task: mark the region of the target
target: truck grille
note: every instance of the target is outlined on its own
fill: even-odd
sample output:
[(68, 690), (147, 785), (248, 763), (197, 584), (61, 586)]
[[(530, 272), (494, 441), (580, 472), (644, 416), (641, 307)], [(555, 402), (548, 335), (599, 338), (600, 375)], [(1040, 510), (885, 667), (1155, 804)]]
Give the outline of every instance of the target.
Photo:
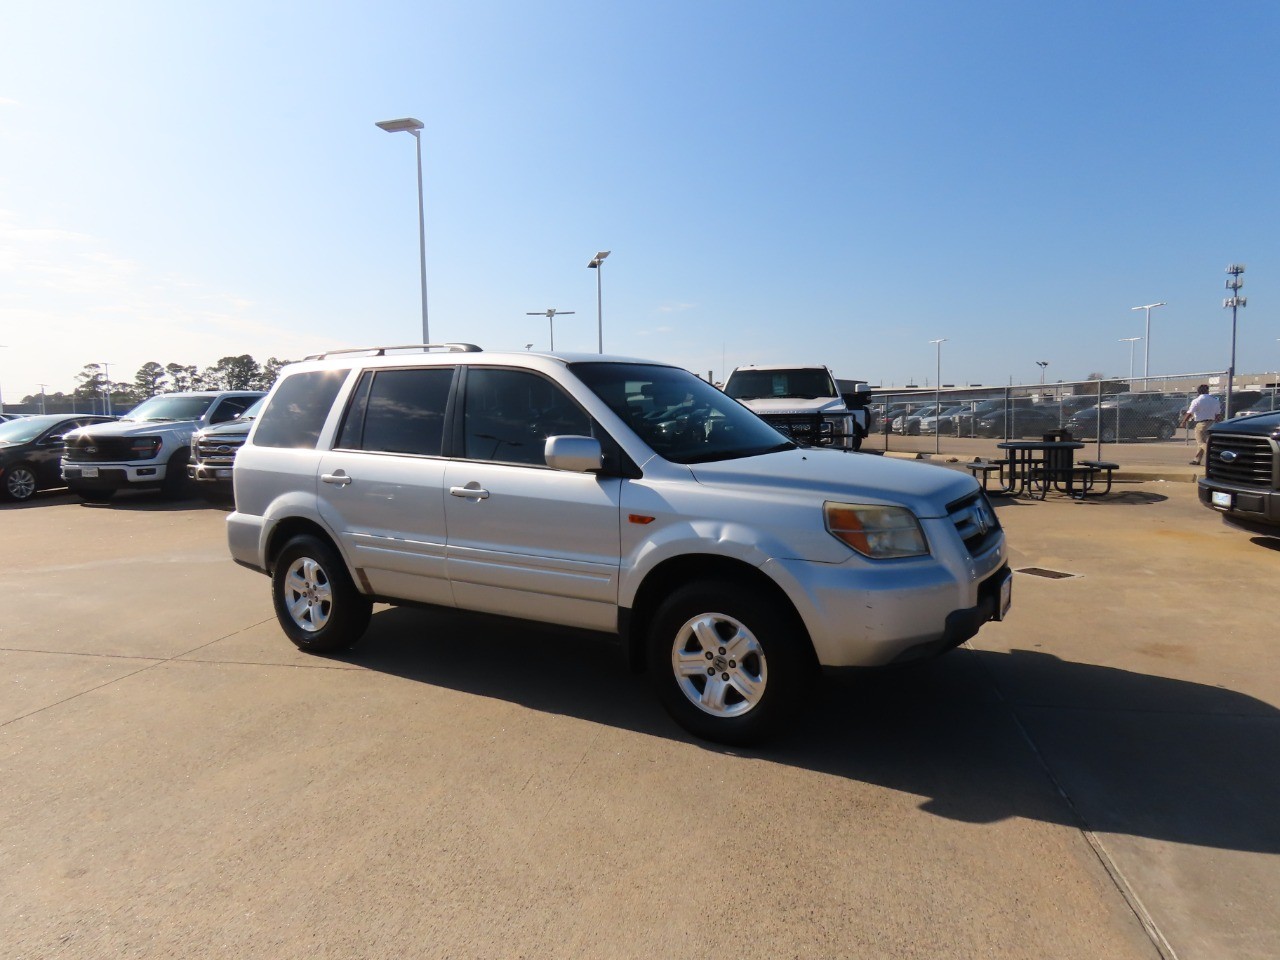
[(832, 423), (817, 414), (771, 414), (761, 417), (777, 430), (800, 444), (811, 446), (832, 444), (834, 435)]
[(980, 490), (948, 505), (947, 512), (971, 556), (976, 556), (985, 551), (999, 535), (1000, 525), (995, 513), (989, 502)]
[(1278, 448), (1275, 442), (1263, 436), (1223, 433), (1215, 431), (1209, 434), (1206, 462), (1206, 479), (1227, 483), (1271, 489), (1276, 484), (1276, 461)]
[(64, 455), (65, 461), (86, 463), (139, 461), (152, 459), (155, 454), (157, 437), (97, 437), (82, 434), (67, 439)]
[(214, 467), (231, 467), (238, 450), (244, 443), (246, 438), (242, 436), (198, 437), (195, 446), (195, 459), (199, 464)]

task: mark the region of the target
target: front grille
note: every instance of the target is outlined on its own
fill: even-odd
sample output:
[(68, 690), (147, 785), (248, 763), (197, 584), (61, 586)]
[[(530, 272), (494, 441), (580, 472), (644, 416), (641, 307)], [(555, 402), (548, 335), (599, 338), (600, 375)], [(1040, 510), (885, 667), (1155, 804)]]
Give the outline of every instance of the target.
[(153, 459), (156, 437), (95, 437), (91, 435), (78, 435), (67, 440), (64, 456), (66, 461), (87, 463), (141, 461)]
[(199, 464), (212, 467), (232, 467), (238, 449), (244, 444), (246, 437), (242, 436), (213, 436), (211, 437), (198, 437), (195, 446), (195, 459)]
[(948, 505), (947, 513), (971, 556), (976, 556), (985, 551), (999, 535), (1000, 525), (995, 513), (989, 502), (980, 490)]
[(830, 445), (833, 440), (833, 425), (818, 414), (768, 414), (762, 418), (780, 432), (802, 445)]
[(1263, 436), (1225, 433), (1214, 431), (1209, 434), (1206, 462), (1206, 479), (1233, 484), (1270, 489), (1275, 488), (1277, 475), (1277, 454), (1280, 450), (1275, 441)]

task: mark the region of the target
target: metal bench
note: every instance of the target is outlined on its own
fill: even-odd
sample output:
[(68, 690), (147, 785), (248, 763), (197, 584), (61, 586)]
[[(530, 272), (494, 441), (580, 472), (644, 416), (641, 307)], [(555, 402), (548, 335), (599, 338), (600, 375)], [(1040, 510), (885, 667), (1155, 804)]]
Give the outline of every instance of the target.
[(1083, 468), (1089, 472), (1083, 479), (1084, 489), (1085, 494), (1091, 494), (1100, 474), (1104, 474), (1105, 486), (1103, 490), (1099, 491), (1099, 495), (1104, 495), (1110, 492), (1113, 478), (1113, 471), (1119, 469), (1120, 465), (1114, 462), (1097, 460), (1078, 461), (1077, 466)]
[(962, 464), (976, 480), (980, 477), (984, 491), (988, 489), (988, 478), (992, 472), (1002, 473), (1009, 460), (1002, 459), (986, 461), (980, 459)]

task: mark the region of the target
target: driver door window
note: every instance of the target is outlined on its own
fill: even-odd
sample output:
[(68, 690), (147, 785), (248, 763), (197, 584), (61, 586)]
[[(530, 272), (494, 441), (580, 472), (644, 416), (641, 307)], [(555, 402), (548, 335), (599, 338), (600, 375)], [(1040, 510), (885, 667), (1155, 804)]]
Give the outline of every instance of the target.
[(568, 435), (593, 436), (591, 420), (564, 391), (550, 381), (530, 372), (520, 370), (473, 368), (468, 371), (464, 412), (465, 441), (464, 454), (467, 459), (528, 465), (545, 466), (544, 451), (546, 437)]

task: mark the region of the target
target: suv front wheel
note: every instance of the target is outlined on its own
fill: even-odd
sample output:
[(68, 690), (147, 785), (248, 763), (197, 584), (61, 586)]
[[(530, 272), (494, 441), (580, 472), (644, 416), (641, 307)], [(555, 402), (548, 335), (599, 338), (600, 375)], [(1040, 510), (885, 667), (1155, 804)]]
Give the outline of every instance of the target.
[(368, 626), (372, 603), (358, 592), (341, 558), (329, 544), (315, 536), (301, 535), (289, 540), (277, 559), (272, 573), (273, 601), (278, 621), (291, 641), (302, 650), (313, 653), (327, 653), (346, 649), (357, 641)]
[(677, 723), (698, 737), (729, 744), (747, 744), (775, 732), (797, 710), (808, 688), (817, 682), (819, 676), (806, 655), (807, 639), (795, 620), (778, 612), (768, 600), (728, 582), (710, 581), (690, 584), (672, 593), (654, 615), (648, 644), (649, 672), (661, 703)]

